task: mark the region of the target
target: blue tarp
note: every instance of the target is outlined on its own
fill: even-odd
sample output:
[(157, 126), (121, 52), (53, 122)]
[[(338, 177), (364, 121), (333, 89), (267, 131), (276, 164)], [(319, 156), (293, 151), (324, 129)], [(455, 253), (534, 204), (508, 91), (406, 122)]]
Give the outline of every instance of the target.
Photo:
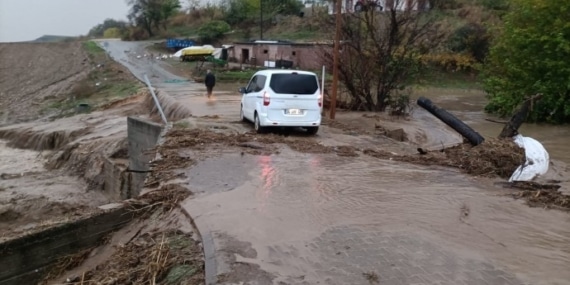
[(172, 48), (177, 49), (189, 47), (195, 45), (195, 43), (193, 40), (173, 39), (167, 39), (166, 43), (166, 47), (168, 48)]

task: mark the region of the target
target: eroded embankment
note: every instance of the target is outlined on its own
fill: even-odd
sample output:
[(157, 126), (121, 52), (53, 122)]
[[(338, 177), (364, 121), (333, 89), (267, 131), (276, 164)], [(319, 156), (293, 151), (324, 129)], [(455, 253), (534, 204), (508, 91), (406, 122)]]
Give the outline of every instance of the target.
[[(119, 201), (137, 196), (141, 189), (133, 189), (136, 185), (136, 176), (144, 180), (145, 173), (133, 173), (127, 170), (129, 165), (134, 163), (138, 166), (148, 164), (149, 157), (155, 157), (147, 150), (153, 148), (163, 127), (143, 120), (131, 118), (110, 118), (114, 125), (116, 119), (122, 121), (118, 131), (109, 131), (109, 122), (100, 122), (80, 137), (60, 148), (46, 152), (45, 159), (42, 163), (43, 172), (47, 175), (65, 174), (76, 177), (85, 182), (74, 192), (98, 193), (109, 198), (106, 202)], [(4, 237), (11, 240), (0, 246), (4, 252), (0, 262), (9, 264), (10, 260), (26, 254), (33, 246), (38, 251), (47, 251), (49, 258), (40, 258), (41, 263), (31, 262), (26, 267), (10, 269), (9, 276), (2, 276), (1, 280), (7, 280), (8, 284), (21, 284), (21, 280), (35, 280), (43, 275), (37, 272), (48, 273), (49, 278), (61, 275), (49, 269), (52, 262), (61, 257), (66, 265), (57, 264), (55, 271), (63, 270), (70, 266), (68, 258), (62, 256), (79, 252), (77, 256), (85, 256), (83, 250), (95, 246), (101, 241), (102, 235), (120, 228), (123, 224), (115, 224), (115, 218), (107, 219), (105, 211), (98, 206), (106, 203), (99, 203), (92, 201), (82, 201), (86, 204), (74, 213), (64, 213), (53, 217), (56, 222), (46, 225), (32, 225), (25, 230), (10, 232), (14, 235)], [(177, 202), (191, 194), (186, 189), (174, 188), (167, 188), (142, 197), (118, 208), (123, 211), (128, 207), (128, 214), (146, 219), (158, 207), (169, 213)], [(172, 255), (157, 258), (164, 264), (155, 273), (143, 274), (135, 279), (143, 281), (161, 278), (164, 271), (185, 258)], [(113, 281), (110, 277), (120, 280), (124, 274), (129, 281), (133, 276), (122, 270), (116, 271), (117, 276), (113, 277), (107, 269), (94, 268), (86, 272), (90, 280), (99, 280), (104, 283)], [(156, 244), (162, 248), (167, 249), (171, 239), (182, 239), (186, 233), (179, 233), (176, 227), (169, 228), (165, 226), (165, 240)], [(136, 243), (131, 248), (138, 254), (144, 252), (151, 254), (147, 249), (154, 252), (155, 246), (141, 246), (141, 242), (147, 242), (149, 237), (157, 236), (156, 232), (151, 232), (136, 239)], [(27, 219), (26, 212), (15, 214), (11, 210), (11, 223), (16, 226)], [(44, 244), (20, 244), (16, 241), (29, 239), (37, 235), (42, 236), (36, 240), (48, 239)], [(18, 203), (29, 201), (37, 205), (37, 200), (20, 196), (13, 199)], [(88, 222), (93, 216), (103, 220), (92, 225)], [(193, 269), (194, 273), (176, 273), (195, 277), (200, 270)], [(72, 243), (66, 237), (72, 234), (78, 239)], [(58, 240), (64, 243), (69, 242), (64, 249), (57, 251), (62, 246)], [(62, 203), (68, 203), (72, 196), (62, 199)], [(153, 266), (148, 262), (141, 266)], [(18, 234), (24, 237), (14, 239)], [(49, 131), (42, 134), (50, 136)], [(125, 252), (118, 252), (122, 257)], [(159, 251), (159, 255), (167, 252)], [(191, 252), (195, 256), (195, 250)]]
[(1, 146), (3, 166), (0, 170), (0, 226), (4, 240), (78, 219), (87, 214), (96, 211), (98, 206), (111, 202), (131, 198), (139, 193), (133, 189), (133, 173), (127, 171), (129, 162), (126, 114), (142, 114), (146, 108), (143, 91), (137, 96), (116, 101), (112, 104), (103, 106), (104, 110), (60, 119), (51, 122), (19, 124), (0, 128), (0, 136), (4, 141)]

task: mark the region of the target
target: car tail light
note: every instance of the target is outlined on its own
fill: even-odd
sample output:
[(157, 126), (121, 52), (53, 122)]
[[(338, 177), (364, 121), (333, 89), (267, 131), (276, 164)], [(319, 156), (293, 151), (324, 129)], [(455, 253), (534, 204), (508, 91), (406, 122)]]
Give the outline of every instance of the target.
[(263, 105), (265, 106), (269, 106), (270, 102), (270, 95), (266, 92), (264, 92), (263, 97)]
[(321, 107), (322, 107), (323, 100), (323, 96), (321, 93), (318, 98), (318, 106)]

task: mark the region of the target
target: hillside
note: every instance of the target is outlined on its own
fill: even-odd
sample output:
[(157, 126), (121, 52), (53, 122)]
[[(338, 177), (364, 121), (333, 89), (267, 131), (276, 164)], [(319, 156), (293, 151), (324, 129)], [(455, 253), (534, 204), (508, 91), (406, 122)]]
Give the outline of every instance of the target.
[(57, 114), (61, 116), (71, 112), (77, 104), (86, 103), (95, 107), (107, 101), (127, 96), (135, 92), (140, 84), (130, 73), (126, 72), (123, 67), (113, 61), (93, 42), (86, 42), (75, 41), (55, 43), (0, 43), (0, 54), (5, 55), (0, 62), (0, 119), (0, 125), (32, 120)]
[(68, 36), (48, 35), (44, 35), (30, 42), (41, 43), (60, 42), (68, 41), (76, 38)]
[(79, 41), (71, 43), (6, 43), (0, 44), (0, 54), (7, 55), (0, 63), (0, 84), (3, 88), (0, 92), (0, 102), (2, 118), (2, 123), (22, 121), (39, 117), (41, 108), (41, 104), (44, 100), (57, 97), (67, 93), (74, 83), (86, 75), (89, 71), (88, 58)]

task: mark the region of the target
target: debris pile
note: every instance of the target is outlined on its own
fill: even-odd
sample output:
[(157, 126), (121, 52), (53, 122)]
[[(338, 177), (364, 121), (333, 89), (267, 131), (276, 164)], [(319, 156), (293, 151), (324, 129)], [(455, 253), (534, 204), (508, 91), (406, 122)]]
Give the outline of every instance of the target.
[[(106, 285), (117, 284), (204, 284), (204, 266), (202, 250), (199, 240), (190, 233), (181, 231), (178, 221), (187, 219), (178, 208), (179, 203), (190, 196), (192, 192), (183, 186), (175, 184), (163, 185), (160, 189), (144, 193), (136, 199), (126, 200), (125, 204), (137, 219), (129, 226), (135, 234), (125, 242), (112, 242), (112, 235), (102, 241), (102, 247), (112, 248), (112, 253), (104, 262), (81, 268), (87, 259), (98, 260), (97, 251), (92, 251), (97, 247), (92, 247), (73, 255), (62, 258), (46, 275), (44, 282), (63, 278), (65, 284), (102, 284)], [(73, 275), (67, 277), (65, 272), (78, 268)]]
[(145, 233), (119, 248), (106, 262), (80, 276), (75, 277), (68, 281), (81, 284), (203, 284), (203, 262), (201, 256), (201, 249), (197, 241), (181, 231), (172, 230), (167, 232), (157, 233)]
[(525, 160), (525, 156), (524, 149), (520, 148), (513, 142), (509, 140), (495, 139), (490, 139), (474, 147), (469, 144), (463, 144), (437, 152), (428, 152), (424, 154), (412, 155), (399, 155), (383, 151), (368, 149), (363, 153), (379, 158), (388, 159), (425, 165), (438, 165), (458, 168), (469, 174), (485, 176), (498, 176), (504, 178), (509, 178), (515, 169), (517, 169)]
[[(317, 141), (309, 138), (284, 138), (278, 135), (270, 134), (259, 136), (254, 133), (236, 134), (226, 134), (203, 129), (179, 129), (168, 132), (166, 141), (160, 148), (170, 151), (183, 148), (190, 148), (202, 150), (215, 144), (221, 144), (226, 146), (243, 147), (245, 143), (252, 142), (258, 143), (271, 153), (276, 153), (275, 149), (265, 145), (282, 143), (294, 150), (305, 153), (334, 153), (340, 156), (359, 156), (358, 151), (377, 158), (394, 160), (424, 165), (438, 165), (458, 168), (469, 174), (485, 176), (498, 176), (504, 178), (509, 178), (515, 169), (525, 162), (525, 151), (509, 139), (490, 139), (475, 147), (468, 144), (463, 144), (439, 151), (427, 152), (423, 154), (397, 154), (377, 149), (367, 149), (363, 150), (350, 146), (339, 146), (335, 147), (323, 145)], [(181, 158), (168, 161), (164, 160), (164, 164), (174, 161), (185, 160)], [(158, 169), (172, 169), (181, 167), (169, 166)], [(252, 150), (254, 154), (260, 154), (258, 148)]]
[(525, 199), (529, 206), (534, 207), (551, 208), (555, 208), (562, 209), (570, 211), (570, 195), (565, 195), (560, 191), (556, 189), (542, 189), (538, 190), (523, 190), (512, 195), (516, 199)]

